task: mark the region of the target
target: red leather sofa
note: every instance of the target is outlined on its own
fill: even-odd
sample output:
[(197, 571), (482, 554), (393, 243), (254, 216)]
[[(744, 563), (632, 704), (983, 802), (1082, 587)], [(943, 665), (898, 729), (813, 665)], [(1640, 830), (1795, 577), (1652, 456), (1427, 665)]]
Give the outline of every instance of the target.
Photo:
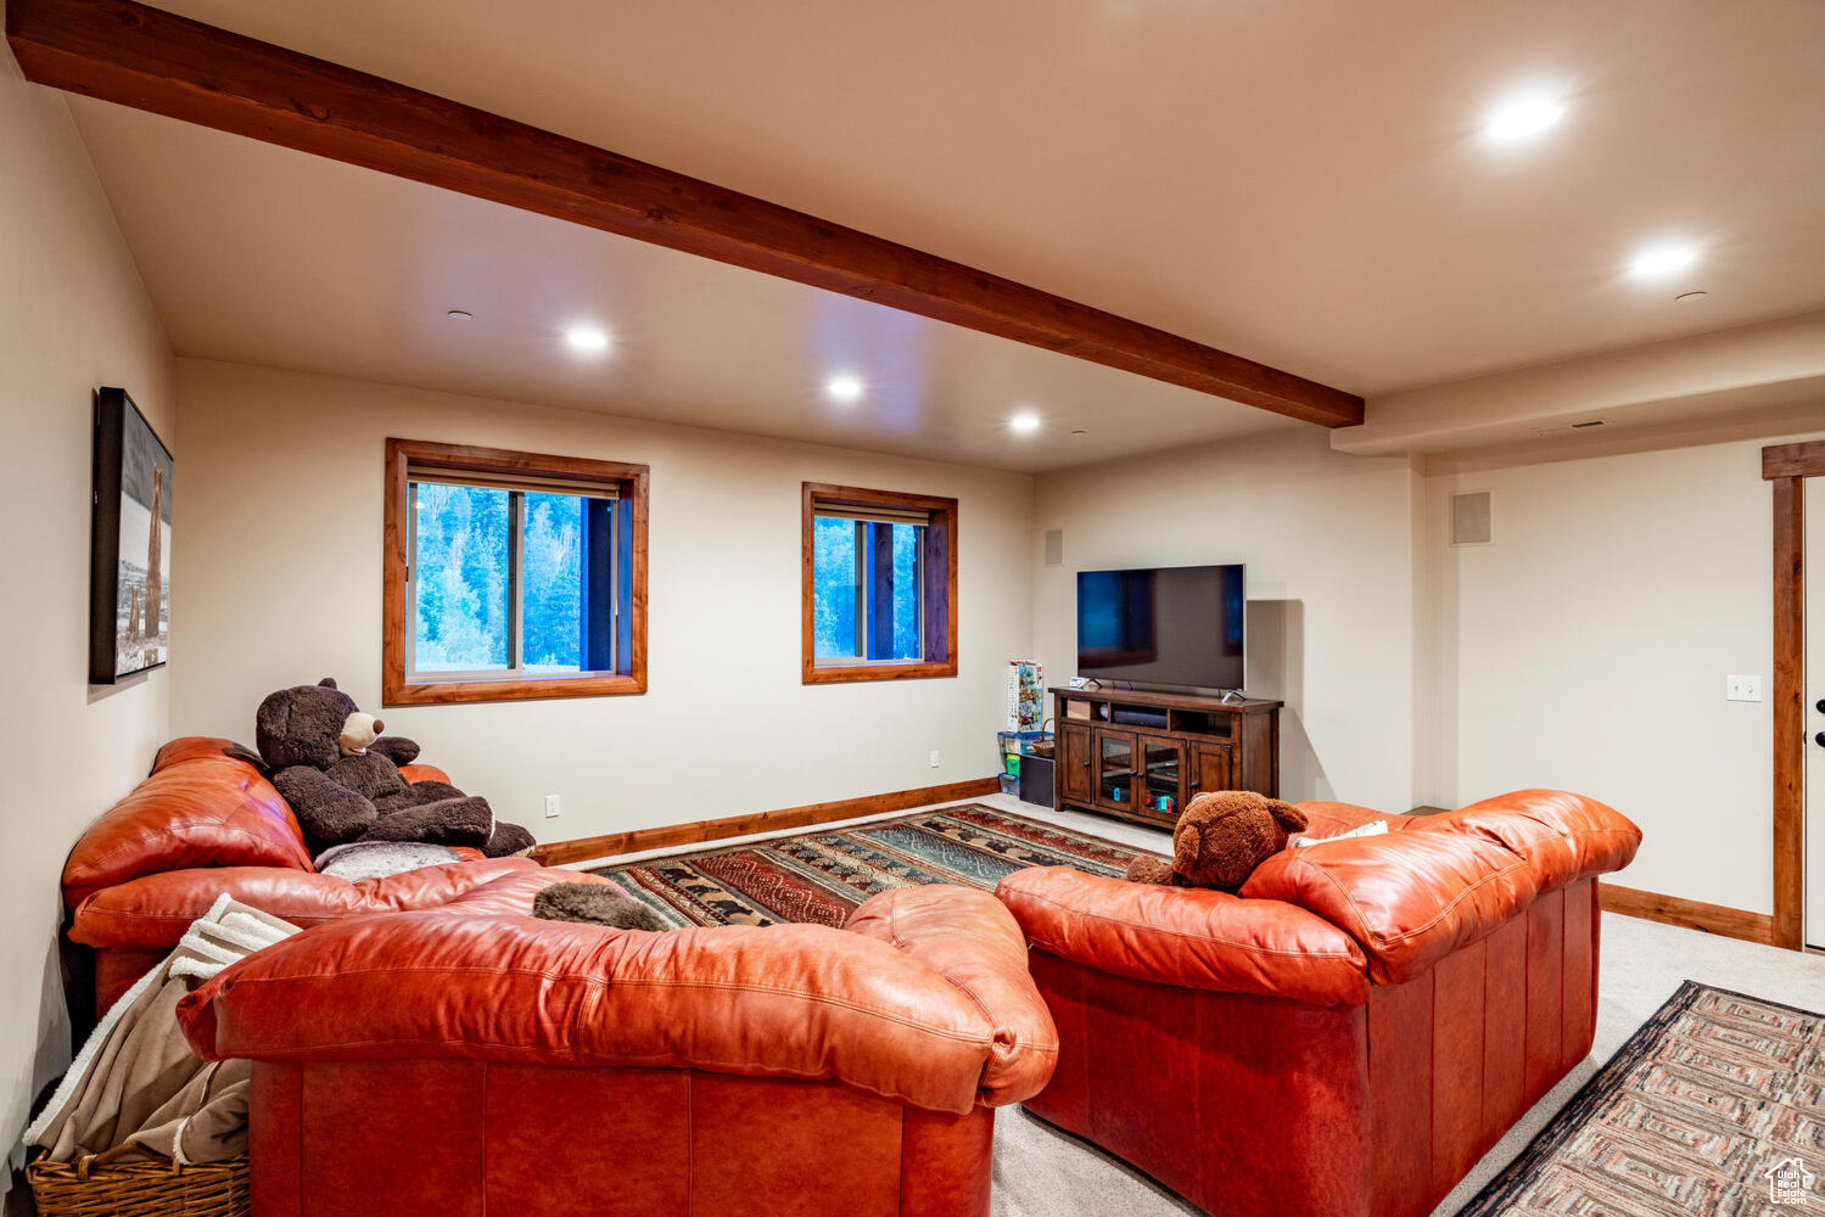
[(1303, 804), (1314, 836), (1328, 837), (1376, 818), (1390, 820), (1390, 833), (1288, 849), (1260, 865), (1239, 894), (1132, 884), (1058, 868), (1023, 870), (1004, 878), (997, 890), (1032, 943), (1031, 972), (1057, 1023), (1061, 1058), (1052, 1082), (1026, 1109), (1129, 1162), (1210, 1213), (1231, 1217), (1417, 1217), (1430, 1211), (1525, 1111), (1590, 1052), (1595, 1022), (1599, 921), (1596, 876), (1628, 865), (1640, 841), (1639, 830), (1619, 813), (1581, 796), (1536, 789), (1433, 816), (1386, 816), (1341, 804)]
[(235, 965), (185, 999), (180, 1012), (193, 1046), (207, 1059), (252, 1058), (251, 1191), (257, 1217), (383, 1213), (398, 1217), (692, 1214), (696, 1217), (988, 1217), (993, 1108), (1037, 1093), (1051, 1074), (1058, 1049), (1049, 1013), (1026, 972), (1026, 944), (1010, 913), (988, 893), (953, 887), (904, 888), (870, 898), (841, 930), (822, 926), (725, 927), (654, 933), (534, 920), (519, 914), (551, 872), (506, 876), (433, 910), (341, 920), (294, 936)]
[[(363, 913), (436, 907), (490, 880), (540, 867), (528, 858), (485, 859), (470, 849), (467, 860), (358, 884), (315, 873), (299, 827), (285, 802), (255, 766), (224, 754), (231, 741), (188, 736), (172, 741), (159, 751), (151, 775), (89, 828), (68, 857), (62, 877), (63, 896), (70, 912), (69, 939), (95, 949), (96, 1011), (101, 1011), (168, 953), (189, 925), (223, 893), (304, 927)], [(449, 780), (442, 770), (425, 764), (403, 767), (408, 780)]]

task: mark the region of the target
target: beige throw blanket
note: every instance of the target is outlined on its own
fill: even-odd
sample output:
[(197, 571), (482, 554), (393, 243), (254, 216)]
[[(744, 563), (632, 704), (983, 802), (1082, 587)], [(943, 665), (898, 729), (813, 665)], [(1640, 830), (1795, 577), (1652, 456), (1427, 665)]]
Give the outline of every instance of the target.
[(202, 982), (243, 957), (299, 931), (297, 927), (223, 895), (204, 917), (193, 923), (171, 955), (118, 1000), (104, 1016), (43, 1111), (25, 1133), (25, 1144), (46, 1150), (50, 1159), (65, 1162), (134, 1145), (182, 1163), (220, 1162), (246, 1153), (249, 1061), (202, 1062), (191, 1050), (175, 1017), (178, 1001)]

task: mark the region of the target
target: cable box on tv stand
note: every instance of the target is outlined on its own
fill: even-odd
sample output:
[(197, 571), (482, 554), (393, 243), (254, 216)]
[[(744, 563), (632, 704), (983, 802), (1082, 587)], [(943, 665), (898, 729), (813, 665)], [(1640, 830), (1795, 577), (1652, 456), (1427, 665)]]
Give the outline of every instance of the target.
[(1168, 726), (1168, 712), (1164, 709), (1155, 710), (1147, 708), (1117, 706), (1112, 709), (1111, 719), (1116, 724), (1166, 729)]

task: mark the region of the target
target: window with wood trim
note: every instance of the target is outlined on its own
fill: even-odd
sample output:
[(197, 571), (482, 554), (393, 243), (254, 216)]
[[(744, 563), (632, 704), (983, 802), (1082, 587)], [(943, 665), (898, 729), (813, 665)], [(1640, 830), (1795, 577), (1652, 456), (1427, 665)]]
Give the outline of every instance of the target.
[(387, 706), (642, 693), (646, 686), (647, 466), (408, 440), (387, 440), (383, 667), (383, 699)]
[(804, 683), (952, 676), (957, 674), (957, 504), (956, 499), (805, 482), (803, 489), (802, 589), (802, 671)]

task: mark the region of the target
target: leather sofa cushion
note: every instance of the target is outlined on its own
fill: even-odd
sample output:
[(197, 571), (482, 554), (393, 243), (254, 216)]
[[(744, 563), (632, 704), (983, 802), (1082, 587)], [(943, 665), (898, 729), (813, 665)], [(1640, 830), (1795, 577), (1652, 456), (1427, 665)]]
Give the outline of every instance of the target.
[(293, 872), (312, 872), (311, 861), (290, 808), (255, 766), (223, 754), (232, 741), (199, 737), (176, 739), (161, 749), (151, 775), (91, 826), (78, 842), (63, 868), (65, 902), (72, 907), (99, 889), (159, 872), (199, 867), (271, 867)]
[(1358, 1006), (1368, 1001), (1369, 983), (1365, 953), (1348, 934), (1305, 909), (1275, 900), (1246, 900), (1225, 892), (1134, 883), (1061, 868), (1027, 868), (1004, 877), (997, 890), (1032, 944), (1056, 956), (1117, 975), (1190, 988), (1287, 998), (1321, 1006)]
[(980, 1083), (984, 1103), (993, 1106), (1037, 1093), (1050, 1077), (1056, 1064), (1057, 1032), (1028, 972), (1025, 940), (1011, 913), (1000, 900), (973, 889), (936, 884), (892, 890), (870, 898), (850, 916), (844, 928), (885, 942), (934, 969), (962, 993), (969, 995), (999, 1029)]
[[(826, 1080), (916, 1107), (958, 1113), (1031, 1096), (1052, 1072), (1008, 1060), (1009, 1051), (1044, 1052), (1056, 1043), (1020, 1045), (1021, 1030), (1048, 1016), (1035, 990), (1020, 1011), (998, 1013), (922, 957), (916, 942), (902, 950), (867, 933), (810, 925), (734, 926), (651, 933), (477, 912), (488, 895), (443, 909), (341, 920), (305, 931), (232, 966), (184, 999), (179, 1011), (192, 1045), (207, 1059), (303, 1061), (448, 1058), (588, 1067), (694, 1068), (723, 1074)], [(957, 891), (953, 933), (962, 939), (996, 934), (982, 893)], [(1009, 952), (996, 946), (993, 955), (968, 967), (1000, 970)], [(948, 933), (936, 919), (918, 930), (921, 941)], [(1020, 992), (1012, 977), (996, 978), (1002, 994)], [(855, 915), (867, 925), (876, 921), (866, 906)], [(959, 979), (967, 970), (954, 959), (948, 964)]]
[(1263, 862), (1240, 891), (1243, 897), (1287, 901), (1308, 910), (1346, 931), (1367, 953), (1371, 978), (1380, 983), (1400, 983), (1413, 978), (1451, 951), (1489, 935), (1540, 895), (1627, 865), (1640, 841), (1640, 831), (1626, 818), (1595, 800), (1557, 791), (1521, 791), (1452, 813), (1406, 817), (1388, 834), (1289, 849)]
[[(153, 949), (173, 946), (192, 922), (205, 913), (221, 893), (303, 927), (368, 913), (409, 911), (443, 906), (475, 888), (520, 871), (543, 871), (533, 860), (518, 857), (450, 863), (357, 883), (332, 876), (271, 867), (199, 867), (151, 874), (94, 892), (76, 908), (69, 934), (73, 941), (93, 947)], [(566, 879), (577, 879), (576, 872), (553, 872)]]
[(1353, 804), (1318, 801), (1307, 801), (1296, 804), (1297, 808), (1307, 816), (1308, 828), (1298, 835), (1304, 838), (1327, 839), (1379, 820), (1387, 821), (1391, 830), (1397, 830), (1422, 817), (1403, 814), (1390, 814)]
[(1497, 842), (1478, 836), (1408, 830), (1378, 836), (1344, 839), (1284, 850), (1261, 863), (1239, 892), (1244, 898), (1285, 901), (1316, 914), (1352, 937), (1367, 952), (1370, 975), (1379, 983), (1401, 983), (1414, 977), (1448, 953), (1492, 931), (1535, 898), (1537, 890), (1526, 862)]
[(493, 877), (479, 876), (476, 882), (442, 905), (433, 906), (480, 916), (520, 915), (531, 917), (534, 898), (546, 887), (559, 883), (581, 883), (607, 886), (625, 892), (624, 888), (610, 880), (590, 873), (564, 868), (527, 865), (529, 858), (499, 859), (520, 864), (513, 870)]

